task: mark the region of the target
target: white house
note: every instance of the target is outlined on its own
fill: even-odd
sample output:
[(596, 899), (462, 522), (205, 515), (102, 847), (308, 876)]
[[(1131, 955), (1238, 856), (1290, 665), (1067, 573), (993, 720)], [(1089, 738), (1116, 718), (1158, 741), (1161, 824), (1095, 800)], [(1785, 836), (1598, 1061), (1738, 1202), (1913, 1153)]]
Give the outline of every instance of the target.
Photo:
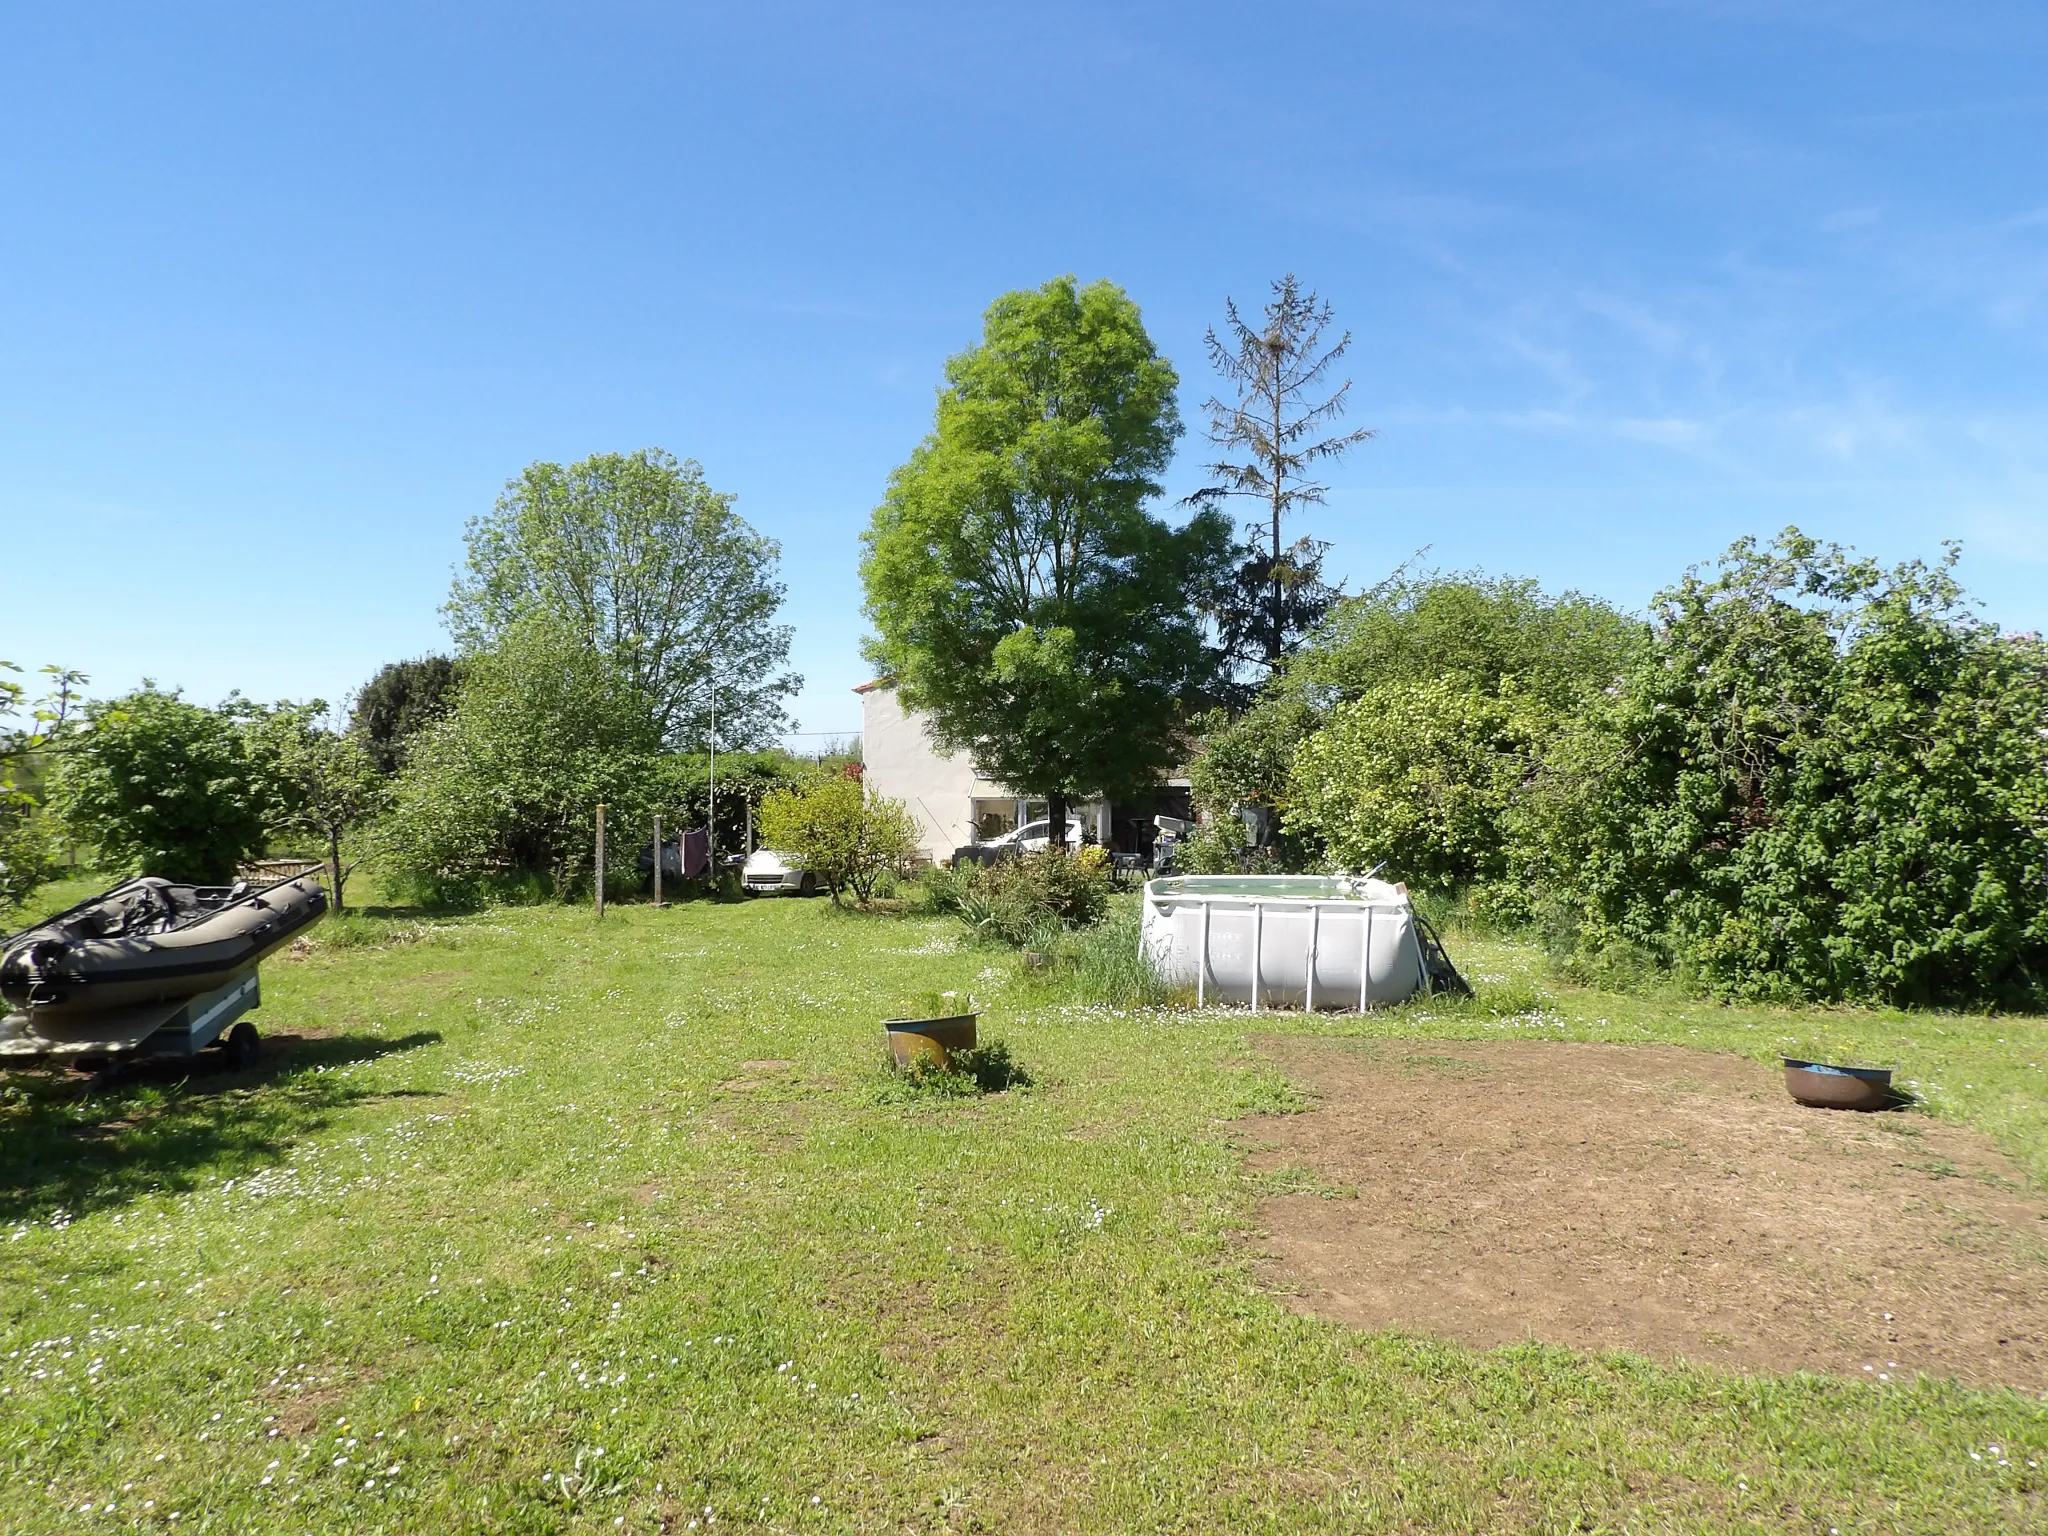
[[(1045, 801), (1022, 798), (1009, 788), (978, 776), (969, 758), (941, 753), (933, 744), (923, 716), (904, 710), (894, 684), (884, 678), (856, 687), (862, 701), (862, 741), (865, 783), (874, 792), (903, 802), (917, 821), (921, 852), (935, 862), (949, 859), (959, 846), (989, 840), (1048, 814)], [(1100, 799), (1069, 807), (1095, 841), (1110, 844), (1109, 809)]]

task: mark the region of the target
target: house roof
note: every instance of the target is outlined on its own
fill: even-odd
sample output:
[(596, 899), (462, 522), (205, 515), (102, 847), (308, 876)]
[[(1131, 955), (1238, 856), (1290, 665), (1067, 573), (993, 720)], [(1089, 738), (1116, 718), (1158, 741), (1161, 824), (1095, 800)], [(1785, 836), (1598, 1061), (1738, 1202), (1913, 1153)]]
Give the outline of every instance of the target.
[(854, 687), (852, 691), (858, 694), (864, 694), (875, 689), (894, 685), (895, 680), (891, 676), (874, 679)]

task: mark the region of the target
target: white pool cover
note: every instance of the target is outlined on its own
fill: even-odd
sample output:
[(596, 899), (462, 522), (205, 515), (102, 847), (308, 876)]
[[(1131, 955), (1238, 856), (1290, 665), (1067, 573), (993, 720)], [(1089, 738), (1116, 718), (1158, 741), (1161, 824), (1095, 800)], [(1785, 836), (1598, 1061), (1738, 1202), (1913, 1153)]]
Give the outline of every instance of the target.
[(1427, 985), (1414, 915), (1405, 889), (1379, 880), (1308, 876), (1189, 876), (1154, 879), (1144, 889), (1141, 950), (1167, 985), (1194, 987), (1198, 1002), (1226, 1001), (1265, 1007), (1354, 1009), (1400, 1001)]

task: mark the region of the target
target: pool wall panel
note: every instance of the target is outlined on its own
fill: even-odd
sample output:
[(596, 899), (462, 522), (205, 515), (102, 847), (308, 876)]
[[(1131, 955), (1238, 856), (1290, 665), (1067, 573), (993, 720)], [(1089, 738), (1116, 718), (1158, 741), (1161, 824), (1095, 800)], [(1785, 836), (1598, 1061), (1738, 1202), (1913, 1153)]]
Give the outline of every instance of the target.
[[(1172, 986), (1194, 988), (1208, 1001), (1300, 1008), (1308, 1003), (1312, 943), (1315, 1008), (1347, 1009), (1399, 1001), (1413, 994), (1422, 983), (1421, 955), (1411, 910), (1405, 900), (1319, 900), (1292, 894), (1267, 898), (1243, 889), (1258, 877), (1230, 877), (1228, 891), (1203, 892), (1192, 877), (1147, 885), (1140, 945), (1163, 980)], [(1361, 961), (1370, 922), (1369, 978), (1361, 996)], [(1298, 888), (1300, 877), (1281, 877)]]

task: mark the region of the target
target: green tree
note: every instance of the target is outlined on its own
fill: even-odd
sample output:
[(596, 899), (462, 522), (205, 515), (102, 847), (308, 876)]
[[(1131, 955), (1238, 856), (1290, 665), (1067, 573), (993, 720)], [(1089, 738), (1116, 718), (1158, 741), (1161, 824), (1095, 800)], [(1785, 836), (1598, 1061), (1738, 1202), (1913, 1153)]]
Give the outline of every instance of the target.
[[(762, 799), (771, 791), (807, 781), (819, 771), (815, 764), (778, 748), (749, 752), (719, 752), (716, 763), (715, 810), (718, 834), (715, 845), (721, 858), (729, 858), (744, 848), (748, 828)], [(672, 840), (687, 829), (704, 827), (714, 808), (709, 757), (702, 752), (682, 752), (665, 756), (663, 784), (669, 799), (651, 808), (662, 816), (664, 840)]]
[(895, 475), (864, 539), (865, 610), (878, 631), (867, 653), (900, 687), (906, 705), (927, 712), (939, 746), (968, 753), (984, 775), (1048, 802), (1053, 835), (1063, 835), (1068, 800), (1087, 793), (1131, 794), (1145, 787), (1181, 753), (1182, 701), (1205, 681), (1209, 665), (1195, 605), (1227, 561), (1228, 524), (1205, 511), (1177, 530), (1146, 510), (1179, 431), (1174, 370), (1156, 351), (1130, 298), (1106, 281), (1081, 288), (1069, 277), (1001, 297), (986, 311), (982, 343), (949, 360), (932, 431)]
[(84, 707), (82, 728), (59, 761), (52, 803), (79, 839), (97, 846), (101, 866), (201, 883), (226, 883), (244, 860), (261, 852), (265, 841), (266, 797), (241, 726), (225, 711), (204, 708), (146, 682), (141, 689), (112, 701), (93, 701)]
[(1572, 591), (1552, 595), (1527, 578), (1491, 578), (1477, 572), (1413, 576), (1404, 568), (1366, 592), (1343, 600), (1289, 662), (1277, 686), (1282, 694), (1326, 708), (1388, 683), (1455, 677), (1484, 693), (1499, 694), (1506, 688), (1562, 708), (1616, 683), (1647, 638), (1647, 626), (1601, 600)]
[(316, 700), (304, 705), (283, 705), (256, 718), (248, 727), (253, 755), (269, 794), (266, 821), (272, 837), (307, 835), (318, 839), (326, 854), (336, 911), (345, 909), (345, 882), (357, 864), (343, 861), (344, 845), (355, 845), (383, 808), (389, 788), (366, 741), (357, 732), (334, 729), (324, 721), (325, 701)]
[(1286, 804), (1286, 788), (1297, 748), (1323, 724), (1323, 714), (1299, 698), (1271, 691), (1235, 720), (1219, 709), (1197, 721), (1203, 742), (1189, 766), (1195, 807), (1215, 815), (1224, 815), (1241, 806), (1260, 806), (1277, 810)]
[(384, 665), (357, 696), (351, 711), (350, 729), (361, 741), (377, 771), (388, 777), (396, 774), (403, 765), (407, 743), (418, 732), (452, 709), (461, 678), (461, 660), (437, 654)]
[(490, 648), (522, 619), (540, 616), (606, 657), (642, 701), (659, 736), (677, 747), (706, 742), (714, 719), (720, 746), (761, 745), (786, 723), (782, 703), (801, 686), (801, 678), (779, 671), (787, 659), (792, 629), (773, 622), (786, 590), (775, 579), (780, 545), (756, 532), (732, 510), (732, 497), (709, 488), (697, 464), (650, 448), (631, 454), (598, 454), (567, 466), (537, 461), (509, 484), (492, 514), (469, 523), (467, 572), (456, 580), (445, 614), (465, 653)]
[(869, 793), (858, 778), (843, 773), (816, 778), (805, 784), (772, 791), (762, 800), (757, 822), (764, 844), (794, 858), (800, 868), (822, 880), (837, 904), (843, 891), (851, 891), (860, 905), (868, 905), (882, 876), (903, 866), (918, 846), (915, 822), (901, 801)]
[[(48, 665), (41, 670), (51, 681), (51, 692), (31, 704), (26, 688), (13, 678), (0, 675), (0, 914), (23, 901), (48, 877), (52, 866), (53, 845), (39, 790), (64, 742), (78, 690), (87, 679), (80, 673)], [(0, 674), (21, 671), (15, 664), (0, 660)]]
[[(606, 803), (612, 828), (637, 830), (674, 798), (668, 758), (636, 688), (607, 657), (586, 646), (580, 637), (536, 617), (514, 625), (492, 649), (474, 655), (454, 709), (415, 738), (380, 832), (380, 848), (391, 870), (428, 896), (471, 900), (494, 889), (540, 889), (565, 899), (592, 877), (595, 807)], [(639, 848), (635, 834), (608, 839), (609, 874), (630, 870)]]

